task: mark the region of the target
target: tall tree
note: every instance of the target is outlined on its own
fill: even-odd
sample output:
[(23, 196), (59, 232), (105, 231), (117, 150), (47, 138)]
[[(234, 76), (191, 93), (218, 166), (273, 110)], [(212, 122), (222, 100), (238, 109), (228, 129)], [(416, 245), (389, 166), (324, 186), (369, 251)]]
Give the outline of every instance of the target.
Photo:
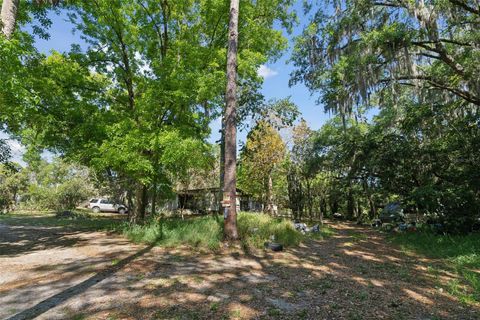
[(278, 165), (281, 163), (285, 156), (286, 147), (278, 131), (270, 124), (266, 121), (262, 120), (249, 132), (245, 146), (242, 150), (239, 174), (239, 183), (244, 191), (262, 201), (264, 205), (264, 211), (273, 215), (274, 211), (274, 187), (273, 174)]
[(1, 11), (1, 22), (2, 32), (7, 39), (11, 38), (15, 29), (17, 18), (17, 14), (19, 7), (19, 0), (4, 0), (2, 4)]
[[(128, 201), (138, 205), (132, 218), (142, 217), (146, 193), (154, 196), (157, 184), (170, 185), (158, 180), (170, 176), (162, 163), (165, 149), (161, 142), (161, 135), (177, 130), (179, 139), (196, 138), (203, 142), (209, 134), (209, 121), (223, 109), (226, 80), (226, 63), (225, 54), (228, 42), (228, 3), (222, 0), (136, 1), (101, 0), (64, 2), (73, 23), (86, 43), (85, 47), (75, 46), (69, 54), (52, 53), (48, 58), (34, 50), (32, 37), (25, 32), (18, 32), (20, 45), (15, 52), (11, 47), (18, 43), (0, 38), (0, 71), (9, 79), (0, 89), (1, 118), (8, 130), (38, 148), (50, 149), (91, 167), (111, 178), (121, 179), (123, 185), (137, 191), (137, 201)], [(261, 80), (257, 73), (259, 66), (274, 57), (285, 48), (287, 43), (281, 32), (272, 28), (275, 21), (288, 25), (293, 16), (286, 12), (292, 0), (263, 0), (256, 2), (245, 2), (241, 13), (246, 17), (238, 25), (242, 37), (237, 66), (239, 91), (256, 91)], [(19, 24), (29, 23), (22, 13)], [(133, 190), (129, 190), (127, 198), (133, 198)], [(42, 6), (42, 15), (48, 6)], [(235, 113), (231, 118), (234, 124)]]
[[(0, 15), (0, 27), (2, 28), (2, 32), (7, 39), (9, 39), (12, 37), (16, 27), (17, 21), (19, 14), (20, 0), (3, 0)], [(60, 0), (34, 0), (33, 3), (37, 8), (44, 4), (57, 5), (59, 4)], [(37, 9), (36, 15), (40, 18), (42, 25), (49, 25), (50, 23), (48, 18), (41, 14), (39, 16), (39, 12)], [(46, 35), (46, 33), (35, 26), (33, 31), (37, 33), (42, 37)], [(24, 3), (25, 7), (29, 7), (31, 5), (28, 3)]]
[(236, 117), (237, 99), (237, 60), (238, 38), (239, 1), (240, 0), (230, 0), (230, 15), (227, 58), (227, 78), (226, 95), (225, 122), (225, 158), (224, 181), (224, 198), (229, 200), (230, 204), (226, 218), (224, 230), (226, 239), (231, 240), (238, 240), (236, 203), (236, 150), (237, 146), (236, 141), (237, 121)]
[(358, 106), (381, 106), (386, 96), (399, 96), (399, 92), (408, 88), (415, 88), (409, 92), (421, 100), (427, 100), (430, 96), (443, 95), (443, 99), (455, 102), (460, 106), (470, 103), (480, 106), (480, 75), (478, 65), (480, 61), (479, 36), (480, 14), (477, 1), (407, 1), (401, 0), (379, 1), (370, 0), (352, 1), (340, 1), (320, 0), (310, 23), (301, 36), (297, 38), (292, 59), (297, 68), (292, 75), (292, 82), (303, 82), (313, 91), (320, 93), (322, 101), (328, 110), (345, 114), (350, 113)]
[(293, 128), (292, 133), (292, 138), (293, 142), (291, 154), (292, 165), (295, 165), (297, 173), (302, 181), (304, 193), (305, 204), (308, 210), (309, 216), (312, 217), (313, 211), (313, 204), (312, 183), (315, 176), (316, 172), (313, 150), (313, 131), (308, 127), (307, 123), (303, 118), (298, 125)]

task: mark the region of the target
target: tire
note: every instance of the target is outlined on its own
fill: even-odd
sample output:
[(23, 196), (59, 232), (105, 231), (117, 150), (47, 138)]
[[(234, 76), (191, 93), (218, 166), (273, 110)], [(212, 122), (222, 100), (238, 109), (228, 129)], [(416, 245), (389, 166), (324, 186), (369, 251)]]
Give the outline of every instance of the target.
[(278, 243), (272, 243), (266, 242), (265, 244), (265, 248), (268, 249), (269, 249), (275, 252), (282, 251), (284, 246)]
[(126, 213), (126, 209), (124, 208), (119, 208), (118, 211), (119, 214), (125, 214)]
[(92, 211), (95, 213), (100, 213), (100, 208), (96, 206), (92, 208)]

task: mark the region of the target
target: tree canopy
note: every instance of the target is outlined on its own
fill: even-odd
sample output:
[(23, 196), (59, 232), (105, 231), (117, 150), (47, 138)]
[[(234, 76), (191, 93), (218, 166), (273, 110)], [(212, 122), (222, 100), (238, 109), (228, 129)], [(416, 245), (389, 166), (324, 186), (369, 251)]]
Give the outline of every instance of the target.
[[(74, 45), (69, 53), (53, 52), (49, 55), (40, 54), (34, 46), (33, 34), (48, 37), (49, 18), (46, 14), (52, 6), (28, 6), (19, 8), (18, 27), (10, 40), (0, 36), (0, 45), (2, 64), (0, 71), (8, 80), (0, 90), (1, 119), (5, 129), (19, 138), (32, 150), (48, 149), (113, 177), (129, 181), (135, 190), (135, 215), (141, 219), (144, 215), (145, 202), (140, 201), (162, 179), (185, 176), (189, 165), (205, 162), (194, 155), (191, 161), (180, 161), (179, 157), (190, 158), (188, 151), (181, 153), (182, 145), (190, 151), (205, 150), (205, 141), (210, 132), (208, 124), (222, 112), (225, 83), (225, 58), (227, 42), (228, 7), (225, 1), (122, 1), (111, 0), (87, 2), (73, 1), (58, 3), (55, 11), (67, 15), (87, 46)], [(241, 94), (247, 96), (255, 95), (262, 80), (256, 73), (260, 65), (279, 56), (280, 52), (286, 48), (287, 42), (281, 31), (272, 27), (277, 22), (289, 29), (295, 16), (288, 10), (292, 0), (265, 0), (256, 2), (246, 2), (243, 6), (239, 29), (240, 38), (238, 71)], [(38, 23), (32, 35), (22, 30), (23, 25)], [(177, 143), (170, 143), (173, 136)], [(202, 151), (197, 155), (209, 155)]]

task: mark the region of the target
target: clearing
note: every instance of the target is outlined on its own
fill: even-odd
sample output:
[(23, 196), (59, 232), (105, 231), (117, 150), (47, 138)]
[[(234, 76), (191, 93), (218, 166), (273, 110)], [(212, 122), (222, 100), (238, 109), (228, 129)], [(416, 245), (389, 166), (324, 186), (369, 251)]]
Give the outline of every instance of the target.
[(385, 236), (374, 230), (345, 222), (329, 224), (336, 234), (324, 240), (312, 240), (305, 244), (279, 253), (261, 251), (247, 255), (238, 249), (224, 248), (219, 253), (203, 252), (184, 247), (173, 249), (133, 244), (121, 236), (101, 231), (93, 231), (69, 226), (44, 223), (40, 216), (29, 219), (0, 219), (0, 319), (179, 319), (480, 319), (480, 305), (461, 303), (438, 286), (438, 277), (453, 278), (453, 274), (432, 274), (429, 267), (441, 262), (408, 254), (386, 241)]

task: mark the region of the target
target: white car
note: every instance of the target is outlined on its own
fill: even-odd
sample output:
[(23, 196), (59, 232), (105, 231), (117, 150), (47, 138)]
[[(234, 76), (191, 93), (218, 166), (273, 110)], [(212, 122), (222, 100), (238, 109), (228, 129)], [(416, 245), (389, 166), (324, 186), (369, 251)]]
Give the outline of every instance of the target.
[(121, 204), (113, 203), (115, 202), (105, 199), (101, 199), (94, 198), (89, 201), (88, 208), (92, 209), (92, 211), (96, 213), (103, 212), (117, 212), (121, 214), (125, 214), (128, 210), (128, 209), (125, 205)]

